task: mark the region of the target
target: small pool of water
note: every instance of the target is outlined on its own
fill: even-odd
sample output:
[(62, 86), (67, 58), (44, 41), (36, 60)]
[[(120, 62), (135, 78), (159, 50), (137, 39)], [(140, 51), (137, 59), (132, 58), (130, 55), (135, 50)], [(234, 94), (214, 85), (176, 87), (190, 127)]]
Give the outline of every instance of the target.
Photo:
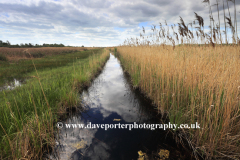
[(14, 80), (14, 81), (7, 84), (1, 87), (0, 86), (0, 91), (7, 90), (12, 90), (16, 88), (17, 87), (21, 86), (23, 81), (22, 81), (15, 79)]
[(57, 143), (56, 147), (55, 156), (51, 155), (48, 157), (51, 159), (60, 159), (65, 160), (69, 159), (74, 160), (81, 160), (79, 159), (88, 160), (134, 160), (138, 158), (138, 151), (140, 151), (151, 153), (160, 149), (166, 149), (170, 151), (170, 157), (177, 157), (177, 153), (174, 141), (173, 139), (167, 136), (167, 132), (162, 129), (150, 130), (152, 129), (139, 129), (119, 128), (106, 130), (102, 128), (86, 129), (88, 128), (67, 128), (65, 124), (83, 124), (86, 126), (92, 124), (127, 124), (159, 124), (160, 122), (153, 110), (154, 108), (148, 100), (142, 95), (132, 88), (126, 75), (123, 71), (117, 58), (110, 54), (110, 58), (106, 64), (101, 74), (94, 80), (89, 88), (82, 93), (81, 97), (83, 100), (83, 106), (88, 108), (85, 112), (79, 113), (70, 117), (61, 124), (64, 128), (59, 129), (59, 139), (55, 142)]

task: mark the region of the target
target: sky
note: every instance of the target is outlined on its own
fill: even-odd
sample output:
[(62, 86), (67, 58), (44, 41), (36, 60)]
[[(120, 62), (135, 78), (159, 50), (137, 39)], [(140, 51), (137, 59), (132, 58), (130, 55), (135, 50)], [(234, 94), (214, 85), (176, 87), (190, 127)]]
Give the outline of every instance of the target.
[[(143, 25), (149, 33), (151, 30), (151, 26), (156, 25), (159, 29), (159, 22), (163, 24), (166, 20), (168, 25), (180, 23), (180, 19), (179, 16), (181, 16), (186, 24), (190, 23), (195, 20), (195, 16), (194, 12), (203, 17), (206, 30), (209, 25), (209, 9), (207, 4), (201, 2), (204, 0), (171, 0), (0, 0), (0, 40), (5, 41), (9, 40), (11, 44), (29, 43), (38, 44), (49, 43), (47, 44), (60, 43), (67, 45), (76, 46), (97, 47), (116, 46), (123, 44), (124, 40), (131, 37), (135, 38), (139, 36)], [(218, 1), (219, 5), (221, 29), (224, 29), (223, 9), (223, 0), (210, 0), (213, 14), (215, 21), (218, 19), (218, 12), (216, 2)], [(233, 21), (234, 15), (234, 6), (232, 1), (228, 1), (230, 13)], [(238, 21), (240, 21), (240, 0), (236, 0), (236, 6)], [(240, 35), (240, 23), (238, 23), (238, 35)], [(226, 10), (226, 16), (229, 15), (228, 10)], [(225, 7), (227, 7), (226, 0), (225, 0)]]

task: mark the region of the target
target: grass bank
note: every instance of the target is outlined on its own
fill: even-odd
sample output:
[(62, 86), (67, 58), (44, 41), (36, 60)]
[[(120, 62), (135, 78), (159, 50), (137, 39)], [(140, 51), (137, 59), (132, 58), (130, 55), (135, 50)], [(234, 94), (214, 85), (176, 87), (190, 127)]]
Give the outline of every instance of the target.
[(201, 129), (179, 129), (180, 133), (177, 137), (184, 137), (195, 152), (198, 153), (207, 159), (214, 158), (233, 159), (240, 158), (240, 93), (240, 72), (239, 68), (240, 60), (239, 54), (240, 46), (222, 46), (210, 47), (186, 46), (176, 46), (174, 50), (169, 46), (126, 46), (116, 47), (119, 54), (120, 60), (126, 70), (131, 76), (133, 85), (140, 88), (155, 104), (162, 113), (167, 112), (171, 123), (180, 124), (193, 124), (197, 121), (200, 125)]
[[(79, 89), (89, 83), (90, 81), (103, 65), (109, 57), (109, 52), (103, 49), (94, 52), (90, 51), (73, 53), (68, 55), (62, 55), (41, 59), (33, 59), (32, 61), (34, 72), (29, 72), (24, 75), (27, 77), (32, 77), (27, 83), (22, 86), (10, 91), (7, 90), (0, 92), (0, 110), (1, 114), (0, 121), (0, 159), (41, 159), (42, 155), (47, 152), (55, 145), (54, 135), (56, 128), (54, 124), (61, 114), (66, 113), (66, 108), (76, 106), (79, 104)], [(50, 65), (46, 67), (49, 61), (54, 64), (54, 60), (60, 63), (59, 65)], [(31, 63), (25, 61), (25, 64)], [(17, 73), (17, 71), (12, 73)]]

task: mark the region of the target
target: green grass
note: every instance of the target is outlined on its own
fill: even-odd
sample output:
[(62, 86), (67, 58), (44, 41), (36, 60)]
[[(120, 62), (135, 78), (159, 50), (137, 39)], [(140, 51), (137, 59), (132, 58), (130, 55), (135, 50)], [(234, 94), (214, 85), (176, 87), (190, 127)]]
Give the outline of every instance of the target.
[[(79, 89), (84, 84), (88, 83), (93, 76), (109, 57), (110, 56), (105, 53), (103, 57), (102, 50), (98, 50), (94, 55), (91, 51), (83, 52), (77, 52), (70, 55), (60, 56), (53, 56), (45, 59), (32, 59), (37, 69), (37, 71), (27, 73), (24, 70), (24, 77), (37, 77), (35, 78), (31, 78), (26, 84), (11, 91), (7, 91), (7, 90), (0, 92), (0, 110), (1, 114), (0, 119), (0, 159), (17, 159), (22, 158), (35, 159), (39, 159), (47, 148), (54, 145), (54, 133), (56, 128), (54, 124), (61, 113), (65, 111), (67, 107), (76, 106), (80, 101), (77, 88)], [(29, 70), (33, 70), (35, 66), (30, 67), (30, 61), (25, 61), (19, 70), (23, 70), (24, 64), (30, 68)], [(11, 76), (18, 75), (17, 68)], [(5, 69), (11, 71), (6, 66)]]
[[(14, 78), (21, 79), (22, 79), (26, 78), (28, 73), (33, 71), (35, 70), (33, 64), (31, 60), (21, 60), (12, 63), (0, 60), (0, 86), (4, 85), (6, 82), (13, 81)], [(38, 71), (47, 69), (51, 69), (69, 64), (76, 61), (77, 60), (76, 58), (80, 59), (84, 59), (95, 53), (99, 51), (99, 49), (95, 49), (93, 50), (83, 51), (71, 53), (63, 55), (51, 56), (47, 56), (43, 58), (39, 59), (34, 59), (34, 62)]]

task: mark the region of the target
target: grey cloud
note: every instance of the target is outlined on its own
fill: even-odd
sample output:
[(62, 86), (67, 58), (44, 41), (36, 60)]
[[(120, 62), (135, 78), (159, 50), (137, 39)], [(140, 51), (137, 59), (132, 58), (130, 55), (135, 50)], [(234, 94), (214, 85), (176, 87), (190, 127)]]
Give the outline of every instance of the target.
[(36, 5), (31, 5), (29, 6), (21, 4), (10, 4), (0, 3), (1, 9), (1, 11), (15, 13), (19, 14), (20, 13), (31, 15), (50, 15), (50, 16), (54, 14), (58, 11), (61, 11), (63, 8), (63, 6), (54, 3), (41, 1)]
[(95, 8), (99, 9), (106, 8), (110, 7), (111, 3), (105, 0), (79, 0), (81, 1), (77, 0), (73, 0), (73, 3), (79, 6), (83, 6), (91, 8)]
[(167, 0), (144, 0), (145, 2), (150, 4), (159, 6), (163, 7), (164, 6), (169, 6), (171, 3), (171, 1)]
[(159, 15), (160, 14), (162, 13), (160, 12), (159, 12), (158, 8), (154, 6), (144, 3), (141, 3), (136, 5), (130, 6), (131, 9), (135, 11), (137, 10), (141, 12), (141, 15), (140, 16), (150, 17), (149, 16), (155, 17)]
[[(72, 26), (73, 28), (78, 26), (85, 27), (89, 27), (104, 26), (112, 24), (110, 23), (104, 19), (97, 18), (90, 14), (88, 14), (76, 9), (71, 6), (63, 6), (58, 4), (52, 3), (41, 2), (37, 5), (33, 5), (27, 6), (19, 4), (0, 4), (3, 7), (2, 12), (5, 12), (14, 14), (21, 17), (26, 20), (30, 22), (27, 23), (32, 23), (31, 20), (34, 21), (40, 20), (38, 22), (41, 23), (51, 23), (54, 25)], [(29, 26), (34, 28), (34, 25)], [(44, 19), (44, 21), (40, 21), (43, 19)], [(65, 7), (65, 10), (62, 9)]]
[(14, 28), (15, 26), (15, 29), (19, 30), (19, 27), (30, 28), (45, 29), (54, 29), (54, 26), (50, 25), (47, 25), (32, 23), (16, 22), (7, 22), (9, 23), (2, 21), (0, 21), (0, 25), (1, 25), (5, 26), (9, 28)]
[(155, 17), (161, 14), (161, 12), (159, 12), (158, 8), (149, 4), (140, 2), (142, 3), (135, 4), (133, 5), (125, 4), (120, 6), (116, 6), (116, 7), (110, 9), (112, 13), (116, 15), (116, 16), (121, 18), (124, 19), (127, 24), (134, 24), (139, 23), (142, 21), (137, 21), (134, 19), (140, 19), (144, 21), (148, 21), (153, 17)]

